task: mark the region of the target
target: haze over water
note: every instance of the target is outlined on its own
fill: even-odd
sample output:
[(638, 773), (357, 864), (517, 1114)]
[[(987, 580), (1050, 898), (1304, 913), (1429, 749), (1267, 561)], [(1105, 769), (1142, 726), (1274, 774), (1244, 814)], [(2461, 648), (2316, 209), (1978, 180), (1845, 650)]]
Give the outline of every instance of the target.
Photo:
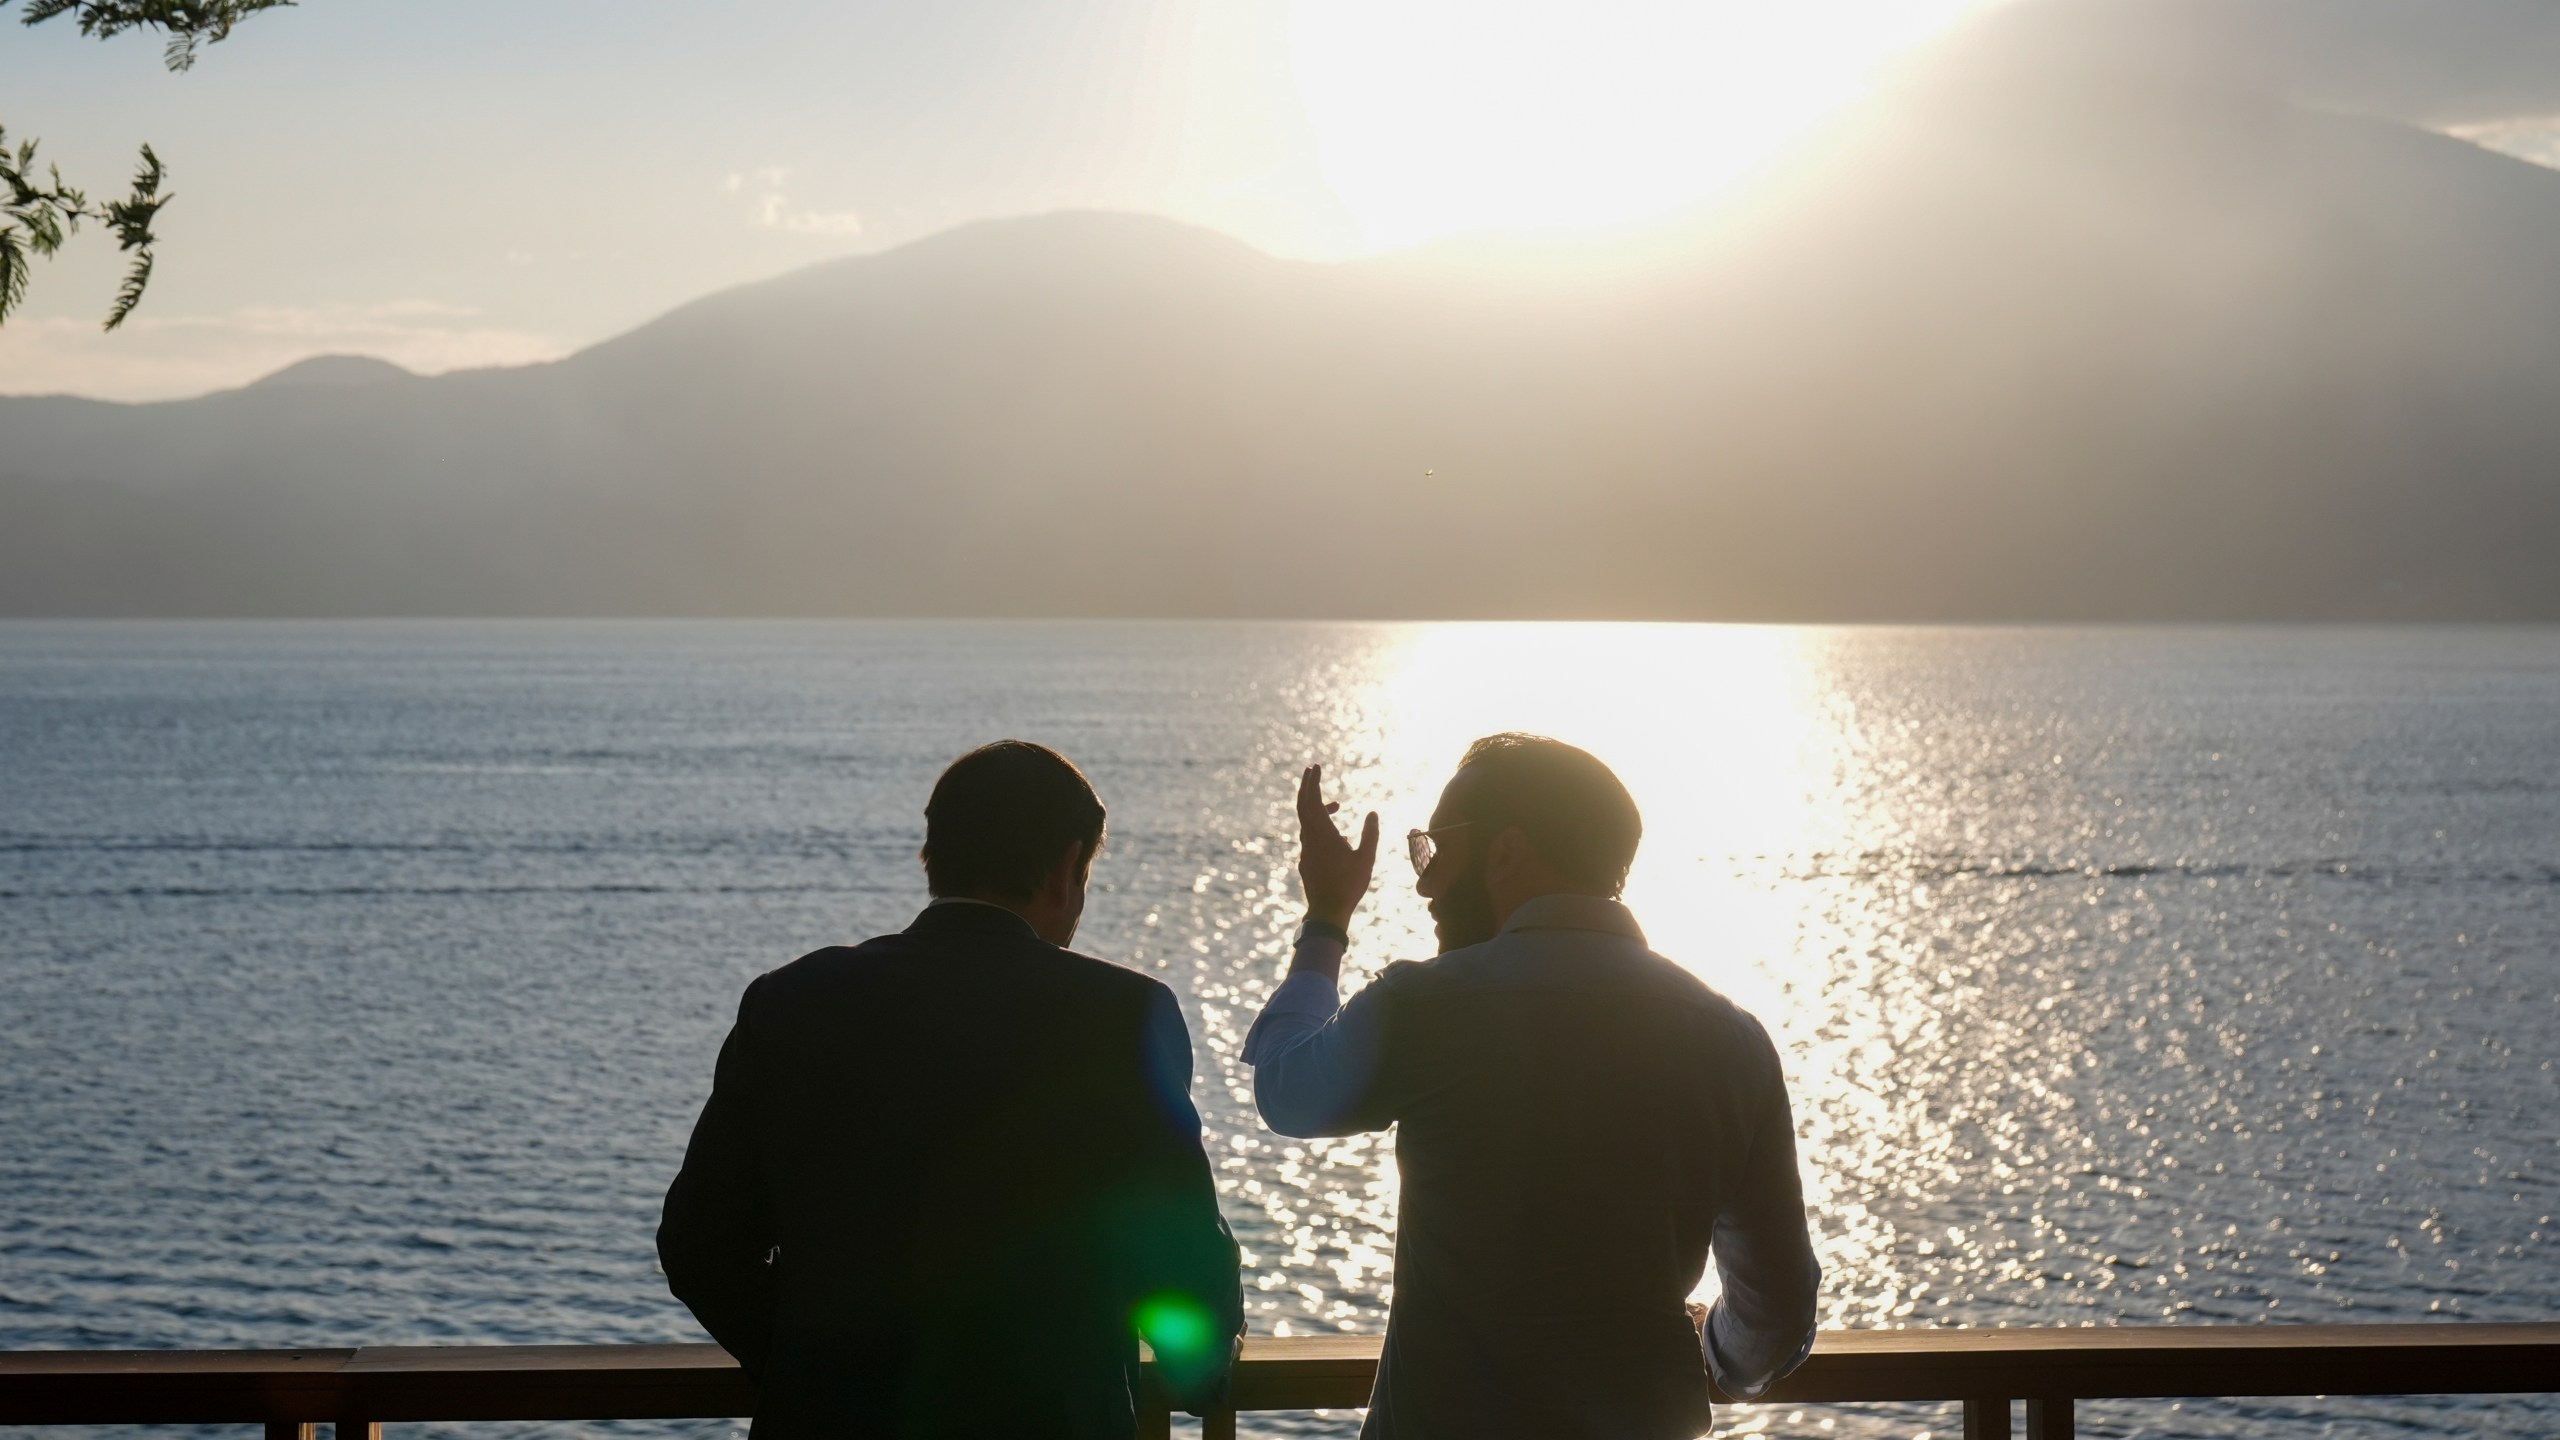
[[(1793, 1083), (1831, 1326), (2543, 1319), (2560, 1280), (2560, 630), (1911, 630), (1579, 626), (401, 622), (0, 625), (0, 1346), (196, 1346), (699, 1338), (655, 1271), (650, 1232), (743, 983), (807, 950), (901, 926), (925, 898), (914, 854), (932, 776), (965, 747), (1010, 733), (1058, 745), (1087, 768), (1113, 814), (1079, 948), (1162, 976), (1184, 1000), (1199, 1054), (1199, 1097), (1259, 1332), (1376, 1331), (1385, 1313), (1395, 1185), (1387, 1140), (1286, 1141), (1261, 1129), (1236, 1052), (1297, 920), (1289, 785), (1308, 759), (1394, 835), (1422, 822), (1466, 739), (1518, 727), (1583, 743), (1620, 769), (1648, 822), (1629, 901), (1655, 944), (1768, 1021)], [(2549, 1434), (2550, 1399), (2087, 1405), (2088, 1433), (2246, 1435), (2282, 1417), (2308, 1434)], [(1360, 972), (1432, 948), (1408, 870), (1390, 853), (1352, 951)], [(1726, 1411), (1746, 1431), (1910, 1436), (1953, 1423), (1929, 1406)], [(1259, 1416), (1268, 1433), (1348, 1433), (1347, 1417)], [(1037, 1344), (1041, 1296), (989, 1324)]]

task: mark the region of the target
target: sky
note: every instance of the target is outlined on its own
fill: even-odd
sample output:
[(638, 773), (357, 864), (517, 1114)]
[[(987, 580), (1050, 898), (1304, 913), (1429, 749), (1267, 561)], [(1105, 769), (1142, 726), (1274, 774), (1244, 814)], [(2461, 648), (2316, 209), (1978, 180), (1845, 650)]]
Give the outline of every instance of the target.
[[(549, 359), (627, 329), (691, 298), (828, 258), (888, 248), (974, 219), (1089, 207), (1156, 213), (1218, 229), (1284, 257), (1345, 258), (1475, 230), (1590, 226), (1633, 220), (1709, 196), (1989, 0), (954, 0), (891, 4), (817, 0), (437, 0), (308, 0), (252, 19), (183, 76), (163, 71), (152, 36), (86, 41), (67, 23), (0, 26), (0, 122), (94, 192), (114, 192), (148, 140), (173, 170), (159, 269), (141, 312), (115, 337), (98, 333), (118, 263), (94, 232), (39, 271), (29, 306), (0, 331), (0, 394), (69, 392), (119, 399), (167, 398), (238, 385), (312, 353), (363, 352), (427, 372)], [(2551, 35), (2552, 0), (2033, 0), (2008, 7), (2027, 54), (2052, 38), (2189, 65), (2250, 55), (2310, 101), (2375, 107), (2547, 163), (2560, 157), (2551, 57), (2515, 37)]]
[(1703, 195), (1857, 90), (1877, 61), (1980, 0), (1789, 0), (1787, 5), (1646, 0), (939, 0), (927, 5), (761, 0), (710, 6), (655, 0), (308, 0), (252, 19), (183, 76), (164, 72), (151, 36), (86, 41), (67, 23), (0, 29), (0, 122), (96, 193), (117, 189), (146, 140), (173, 170), (159, 269), (145, 306), (118, 336), (97, 333), (116, 275), (112, 250), (93, 233), (39, 273), (29, 307), (0, 332), (0, 392), (159, 398), (236, 385), (313, 352), (373, 353), (422, 371), (545, 359), (607, 337), (699, 295), (831, 257), (891, 247), (974, 219), (1081, 207), (1149, 211), (1213, 227), (1286, 257), (1340, 258), (1475, 229), (1605, 224), (1669, 208)]

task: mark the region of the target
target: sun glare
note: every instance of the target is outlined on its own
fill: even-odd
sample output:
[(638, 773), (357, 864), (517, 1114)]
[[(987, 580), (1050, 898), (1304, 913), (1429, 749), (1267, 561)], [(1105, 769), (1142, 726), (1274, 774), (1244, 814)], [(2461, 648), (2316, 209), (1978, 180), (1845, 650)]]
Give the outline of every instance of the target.
[[(1398, 834), (1423, 822), (1465, 743), (1498, 728), (1551, 734), (1589, 748), (1616, 770), (1643, 807), (1647, 834), (1627, 890), (1657, 945), (1745, 1004), (1779, 1006), (1778, 966), (1795, 947), (1802, 917), (1769, 886), (1771, 864), (1855, 845), (1866, 818), (1844, 813), (1836, 780), (1840, 724), (1823, 673), (1820, 640), (1785, 629), (1637, 624), (1485, 624), (1418, 627), (1406, 631), (1367, 702), (1381, 720), (1387, 766), (1379, 801)], [(1432, 942), (1417, 899), (1409, 913), (1410, 932), (1378, 953), (1429, 954)]]
[(1299, 0), (1292, 12), (1292, 61), (1327, 180), (1374, 248), (1394, 248), (1464, 231), (1598, 226), (1640, 219), (1704, 198), (1864, 91), (1881, 63), (1984, 3), (1977, 0), (1452, 0)]

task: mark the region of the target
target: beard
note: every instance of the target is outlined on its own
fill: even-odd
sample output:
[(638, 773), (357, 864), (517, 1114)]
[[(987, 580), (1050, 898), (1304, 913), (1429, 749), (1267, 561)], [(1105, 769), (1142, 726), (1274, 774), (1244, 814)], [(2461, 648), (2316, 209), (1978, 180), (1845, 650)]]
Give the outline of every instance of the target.
[(1498, 933), (1486, 878), (1480, 865), (1471, 865), (1442, 895), (1428, 902), (1442, 953), (1478, 944), (1492, 939)]

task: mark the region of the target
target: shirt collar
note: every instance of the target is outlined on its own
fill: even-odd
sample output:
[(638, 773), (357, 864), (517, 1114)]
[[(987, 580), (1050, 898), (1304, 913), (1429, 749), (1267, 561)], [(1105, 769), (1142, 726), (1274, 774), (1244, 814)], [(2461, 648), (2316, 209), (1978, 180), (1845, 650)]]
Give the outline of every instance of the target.
[(1526, 929), (1563, 929), (1593, 931), (1623, 937), (1644, 945), (1645, 938), (1630, 910), (1618, 901), (1574, 893), (1557, 893), (1535, 897), (1519, 905), (1502, 928), (1503, 933)]
[(1025, 937), (1038, 938), (1029, 921), (1008, 907), (968, 897), (949, 896), (933, 898), (911, 924), (909, 929), (957, 929), (996, 933), (1018, 932)]

